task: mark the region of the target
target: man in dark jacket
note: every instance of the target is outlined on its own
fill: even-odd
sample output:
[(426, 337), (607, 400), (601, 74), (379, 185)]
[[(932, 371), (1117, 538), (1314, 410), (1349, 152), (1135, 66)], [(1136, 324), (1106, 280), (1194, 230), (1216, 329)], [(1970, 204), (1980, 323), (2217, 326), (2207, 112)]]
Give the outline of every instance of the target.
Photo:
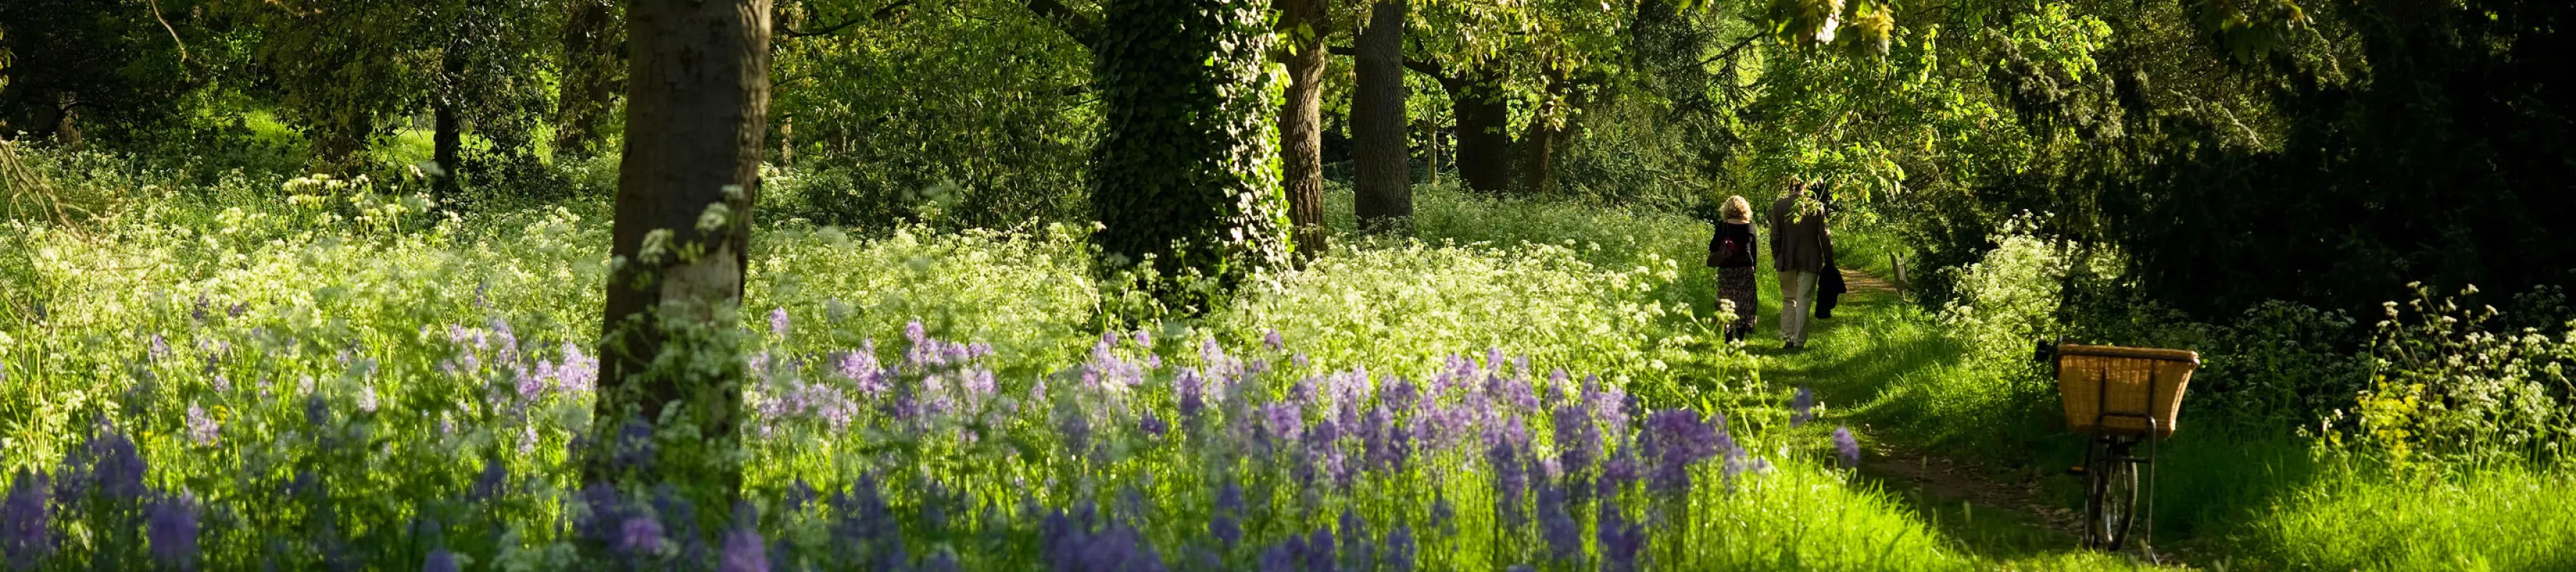
[(1771, 252), (1783, 299), (1780, 329), (1786, 348), (1797, 349), (1804, 347), (1812, 300), (1825, 255), (1825, 214), (1821, 203), (1808, 195), (1806, 181), (1793, 179), (1788, 185), (1788, 193), (1776, 201), (1770, 212)]

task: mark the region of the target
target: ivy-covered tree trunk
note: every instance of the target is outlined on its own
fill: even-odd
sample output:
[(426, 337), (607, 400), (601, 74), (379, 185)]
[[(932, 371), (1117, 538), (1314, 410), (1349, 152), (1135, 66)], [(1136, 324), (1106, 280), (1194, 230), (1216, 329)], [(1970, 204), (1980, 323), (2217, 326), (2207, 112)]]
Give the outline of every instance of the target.
[(462, 95), (459, 91), (460, 78), (464, 70), (464, 56), (452, 42), (441, 56), (441, 71), (439, 87), (433, 101), (433, 159), (439, 170), (433, 185), (433, 197), (444, 205), (457, 199), (458, 181), (463, 172), (461, 164), (462, 138), (462, 119), (457, 108)]
[(1323, 0), (1277, 0), (1289, 79), (1286, 98), (1279, 121), (1282, 134), (1284, 177), (1296, 254), (1309, 259), (1329, 250), (1323, 217), (1321, 98), (1326, 49), (1322, 40), (1329, 35), (1331, 22)]
[(1410, 126), (1406, 114), (1407, 89), (1404, 80), (1402, 44), (1407, 10), (1406, 0), (1379, 0), (1372, 5), (1368, 26), (1360, 31), (1355, 48), (1356, 83), (1352, 100), (1351, 125), (1354, 135), (1353, 156), (1356, 164), (1355, 211), (1363, 230), (1404, 232), (1412, 212), (1407, 138)]
[(637, 0), (629, 5), (630, 66), (626, 131), (613, 226), (612, 260), (601, 346), (601, 389), (594, 419), (602, 448), (631, 452), (629, 423), (690, 439), (653, 439), (658, 451), (648, 471), (595, 458), (588, 466), (593, 479), (627, 478), (679, 483), (701, 500), (731, 499), (738, 491), (740, 475), (729, 452), (740, 407), (741, 366), (729, 345), (733, 308), (741, 297), (751, 211), (759, 193), (758, 173), (769, 98), (770, 1), (766, 0)]
[(1470, 68), (1441, 81), (1451, 100), (1456, 122), (1457, 141), (1454, 160), (1467, 187), (1474, 191), (1494, 195), (1506, 193), (1510, 187), (1510, 137), (1508, 133), (1509, 110), (1500, 96), (1500, 82), (1497, 76), (1481, 69)]
[(615, 95), (619, 69), (616, 48), (621, 38), (618, 7), (613, 0), (565, 0), (564, 28), (561, 39), (563, 77), (559, 83), (557, 128), (553, 146), (557, 158), (588, 158), (600, 151)]
[[(1278, 86), (1263, 77), (1273, 37), (1268, 28), (1266, 0), (1111, 0), (1106, 3), (1096, 49), (1095, 85), (1102, 101), (1107, 131), (1095, 150), (1088, 182), (1094, 215), (1103, 226), (1091, 236), (1102, 254), (1100, 270), (1114, 276), (1151, 260), (1151, 271), (1168, 279), (1154, 284), (1155, 296), (1169, 308), (1186, 312), (1205, 308), (1211, 296), (1264, 268), (1285, 260), (1287, 220), (1272, 122)], [(1170, 279), (1196, 275), (1196, 286)]]

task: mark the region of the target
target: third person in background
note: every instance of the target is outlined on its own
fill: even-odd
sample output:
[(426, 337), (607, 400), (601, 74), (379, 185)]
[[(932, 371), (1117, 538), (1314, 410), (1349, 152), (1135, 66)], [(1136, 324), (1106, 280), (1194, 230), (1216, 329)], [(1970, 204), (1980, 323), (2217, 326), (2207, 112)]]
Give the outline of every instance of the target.
[(1824, 262), (1826, 217), (1822, 203), (1809, 195), (1807, 181), (1793, 178), (1786, 183), (1786, 194), (1776, 201), (1770, 212), (1771, 252), (1783, 299), (1779, 329), (1786, 349), (1800, 349), (1804, 347), (1814, 291)]

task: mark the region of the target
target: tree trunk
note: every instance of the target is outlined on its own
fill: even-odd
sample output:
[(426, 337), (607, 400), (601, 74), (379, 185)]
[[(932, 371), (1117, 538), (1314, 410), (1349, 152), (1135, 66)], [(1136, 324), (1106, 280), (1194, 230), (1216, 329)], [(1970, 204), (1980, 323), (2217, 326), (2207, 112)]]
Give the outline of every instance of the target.
[(1522, 193), (1535, 196), (1545, 193), (1553, 183), (1553, 173), (1551, 169), (1553, 163), (1555, 143), (1562, 133), (1561, 129), (1551, 126), (1541, 118), (1532, 118), (1520, 142), (1520, 188)]
[[(758, 170), (767, 114), (771, 3), (767, 0), (637, 0), (630, 4), (629, 104), (613, 226), (612, 261), (600, 350), (601, 372), (594, 434), (613, 438), (627, 422), (694, 424), (699, 439), (661, 443), (650, 474), (623, 476), (669, 482), (677, 480), (719, 496), (726, 507), (739, 488), (740, 471), (706, 450), (731, 444), (741, 400), (738, 358), (722, 342), (724, 308), (739, 303), (752, 209), (759, 194)], [(613, 464), (593, 459), (592, 478), (619, 477)], [(621, 441), (596, 441), (615, 451)]]
[(1427, 183), (1434, 187), (1438, 187), (1441, 183), (1442, 134), (1435, 123), (1426, 122), (1425, 136), (1426, 140), (1427, 155)]
[(1328, 251), (1323, 211), (1322, 134), (1320, 108), (1326, 51), (1322, 40), (1329, 35), (1331, 23), (1322, 0), (1278, 0), (1273, 4), (1280, 13), (1280, 24), (1287, 53), (1286, 64), (1290, 81), (1279, 122), (1282, 142), (1284, 180), (1296, 254), (1302, 259), (1311, 259)]
[(1267, 0), (1109, 0), (1103, 4), (1102, 33), (1095, 45), (1094, 93), (1099, 93), (1106, 131), (1096, 146), (1086, 183), (1099, 229), (1090, 236), (1100, 253), (1098, 271), (1112, 280), (1150, 259), (1155, 273), (1167, 278), (1196, 275), (1208, 281), (1196, 286), (1175, 279), (1144, 283), (1167, 311), (1190, 315), (1213, 307), (1214, 295), (1288, 259), (1285, 202), (1273, 161), (1278, 161), (1276, 105), (1264, 69), (1272, 57), (1273, 34)]
[(1508, 133), (1509, 110), (1501, 99), (1499, 77), (1482, 69), (1467, 69), (1453, 78), (1443, 79), (1442, 84), (1452, 100), (1457, 142), (1454, 151), (1454, 161), (1468, 189), (1490, 195), (1501, 195), (1510, 189), (1510, 139)]
[(432, 190), (433, 198), (440, 204), (445, 205), (457, 200), (458, 181), (463, 171), (461, 165), (461, 122), (456, 103), (462, 98), (458, 88), (464, 65), (463, 56), (453, 43), (443, 53), (440, 80), (442, 86), (433, 103), (433, 160), (437, 167)]
[(1412, 214), (1407, 139), (1410, 126), (1406, 118), (1407, 89), (1405, 85), (1401, 43), (1405, 30), (1406, 0), (1379, 0), (1372, 6), (1370, 20), (1357, 39), (1355, 50), (1356, 85), (1352, 103), (1351, 126), (1355, 136), (1353, 149), (1356, 166), (1355, 209), (1362, 230), (1403, 232)]
[(601, 150), (619, 76), (617, 45), (621, 38), (617, 5), (611, 0), (567, 0), (565, 4), (565, 26), (561, 40), (564, 74), (559, 84), (557, 128), (553, 146), (556, 159), (587, 159)]

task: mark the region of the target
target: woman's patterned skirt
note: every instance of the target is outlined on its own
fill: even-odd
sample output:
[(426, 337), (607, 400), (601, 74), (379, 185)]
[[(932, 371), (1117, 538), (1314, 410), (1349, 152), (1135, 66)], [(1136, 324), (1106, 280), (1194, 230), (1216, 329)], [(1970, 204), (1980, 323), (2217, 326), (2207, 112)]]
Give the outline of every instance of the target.
[(1718, 269), (1719, 298), (1734, 302), (1736, 317), (1728, 327), (1729, 340), (1750, 337), (1753, 330), (1758, 309), (1758, 290), (1755, 267), (1724, 267)]

